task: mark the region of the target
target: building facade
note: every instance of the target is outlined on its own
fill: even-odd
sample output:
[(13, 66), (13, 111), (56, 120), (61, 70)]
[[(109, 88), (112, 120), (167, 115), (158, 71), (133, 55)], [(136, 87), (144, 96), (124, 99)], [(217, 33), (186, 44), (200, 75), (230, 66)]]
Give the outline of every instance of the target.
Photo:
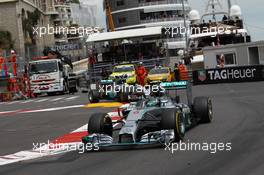
[(53, 26), (53, 22), (51, 16), (51, 15), (56, 14), (54, 6), (54, 0), (2, 0), (0, 3), (0, 14), (1, 18), (0, 23), (0, 31), (9, 31), (12, 36), (14, 48), (19, 56), (24, 58), (28, 58), (38, 54), (43, 50), (45, 46), (48, 46), (54, 44), (54, 35), (47, 35), (41, 37), (35, 33), (34, 35), (33, 25), (32, 28), (26, 27), (32, 17), (32, 15), (37, 18), (35, 28), (49, 25)]
[[(56, 28), (62, 27), (69, 28), (72, 24), (73, 23), (72, 12), (71, 7), (69, 2), (64, 0), (56, 0), (54, 3), (54, 5), (55, 11), (58, 13), (53, 15), (54, 27), (58, 27)], [(68, 43), (68, 38), (67, 33), (62, 31), (62, 32), (54, 34), (55, 40), (55, 44), (64, 43)]]

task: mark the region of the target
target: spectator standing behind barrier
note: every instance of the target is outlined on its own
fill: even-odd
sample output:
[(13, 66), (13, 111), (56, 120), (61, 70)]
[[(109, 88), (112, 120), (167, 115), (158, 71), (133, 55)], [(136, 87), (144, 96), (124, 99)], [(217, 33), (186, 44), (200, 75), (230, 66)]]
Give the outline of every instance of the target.
[(179, 67), (178, 63), (175, 63), (174, 68), (174, 76), (176, 81), (179, 81), (180, 80), (179, 73)]
[(139, 65), (136, 70), (137, 79), (137, 83), (142, 86), (145, 86), (145, 80), (147, 73), (146, 69), (144, 68), (146, 67), (144, 67), (142, 62), (140, 62)]

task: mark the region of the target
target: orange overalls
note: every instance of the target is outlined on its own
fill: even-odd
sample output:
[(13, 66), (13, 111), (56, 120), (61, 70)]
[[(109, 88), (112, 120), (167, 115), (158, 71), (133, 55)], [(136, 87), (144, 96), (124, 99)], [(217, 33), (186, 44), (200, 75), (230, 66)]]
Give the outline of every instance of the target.
[(16, 55), (12, 55), (9, 60), (9, 61), (12, 65), (13, 71), (13, 75), (16, 76), (17, 76), (17, 67), (16, 60), (17, 62), (16, 57)]
[(185, 65), (183, 64), (181, 64), (178, 66), (179, 70), (180, 80), (188, 80), (189, 79), (188, 75), (188, 71)]
[(139, 66), (136, 71), (137, 77), (137, 81), (139, 85), (144, 86), (145, 84), (145, 80), (147, 71), (146, 70), (144, 66)]
[(7, 76), (7, 67), (5, 63), (5, 59), (2, 57), (0, 57), (0, 75), (3, 76)]

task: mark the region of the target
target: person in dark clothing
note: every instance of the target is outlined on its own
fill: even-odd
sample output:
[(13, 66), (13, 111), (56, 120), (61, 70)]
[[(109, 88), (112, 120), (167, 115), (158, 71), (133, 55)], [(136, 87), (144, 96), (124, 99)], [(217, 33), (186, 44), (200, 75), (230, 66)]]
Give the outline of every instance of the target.
[(155, 64), (155, 68), (161, 67), (160, 66), (160, 64), (158, 62)]
[(226, 15), (224, 15), (222, 19), (222, 21), (226, 23), (228, 19)]
[(175, 63), (174, 68), (174, 76), (176, 81), (179, 81), (180, 80), (179, 75), (179, 70), (178, 63)]
[(109, 74), (108, 73), (106, 69), (104, 68), (102, 68), (101, 73), (102, 79), (108, 79)]

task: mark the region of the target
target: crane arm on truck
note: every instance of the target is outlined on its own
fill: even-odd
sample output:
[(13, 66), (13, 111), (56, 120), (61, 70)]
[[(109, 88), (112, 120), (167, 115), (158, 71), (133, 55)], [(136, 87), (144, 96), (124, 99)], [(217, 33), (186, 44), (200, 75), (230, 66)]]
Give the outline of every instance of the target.
[(50, 53), (51, 55), (55, 56), (55, 58), (59, 59), (65, 64), (69, 65), (71, 69), (73, 69), (73, 65), (71, 59), (67, 58), (69, 57), (64, 56), (57, 50), (53, 49), (49, 47), (46, 47), (43, 52), (43, 53), (45, 56), (49, 56)]

